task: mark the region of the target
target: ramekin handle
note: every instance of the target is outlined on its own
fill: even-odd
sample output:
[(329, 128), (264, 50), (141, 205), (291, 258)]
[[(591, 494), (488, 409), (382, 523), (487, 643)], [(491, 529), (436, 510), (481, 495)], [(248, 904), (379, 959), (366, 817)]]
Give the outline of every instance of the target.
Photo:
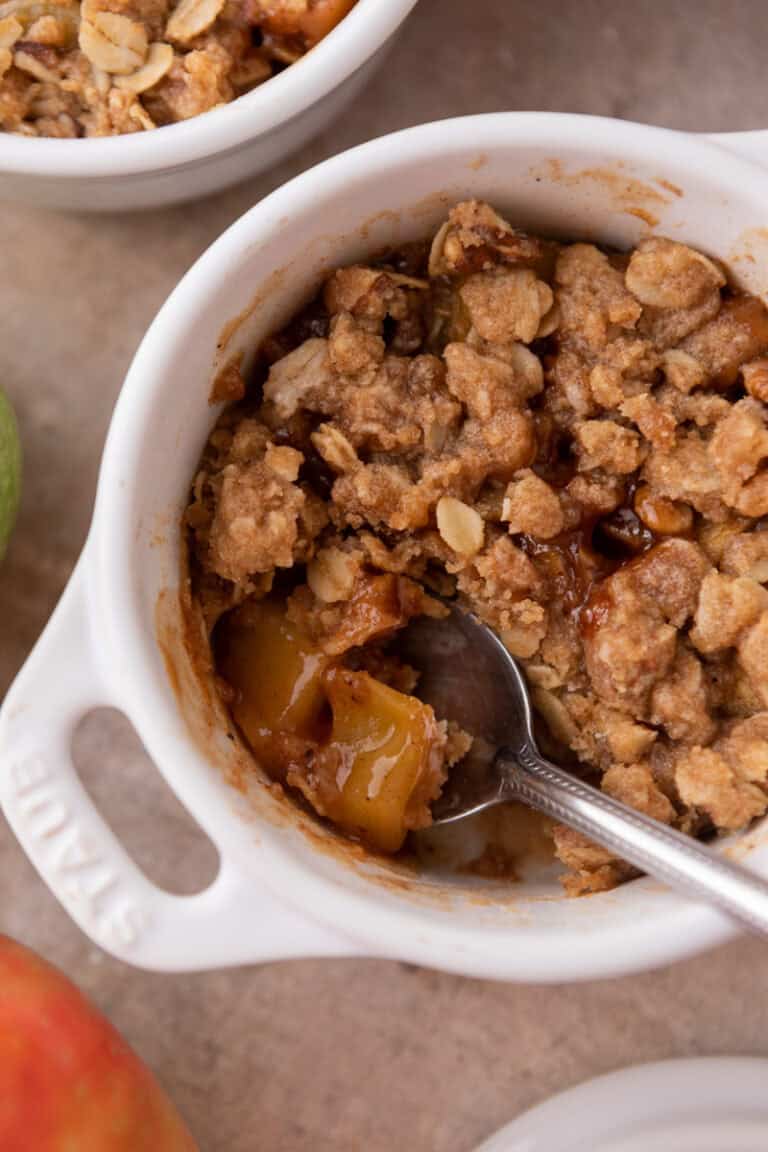
[(84, 932), (106, 951), (132, 964), (154, 970), (193, 970), (298, 956), (359, 954), (359, 946), (283, 903), (255, 881), (245, 879), (225, 857), (215, 880), (204, 892), (186, 897), (171, 895), (153, 884), (139, 869), (99, 813), (76, 773), (71, 754), (72, 735), (80, 719), (95, 706), (114, 703), (101, 675), (85, 606), (86, 568), (82, 557), (51, 619), (0, 709), (0, 804), (14, 832), (44, 881)]

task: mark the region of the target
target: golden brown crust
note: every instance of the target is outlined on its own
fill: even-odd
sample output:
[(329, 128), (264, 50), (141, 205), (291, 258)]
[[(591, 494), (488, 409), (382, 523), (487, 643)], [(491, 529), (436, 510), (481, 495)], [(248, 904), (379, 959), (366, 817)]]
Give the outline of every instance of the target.
[(22, 0), (9, 0), (2, 9), (10, 14), (0, 21), (0, 130), (24, 135), (69, 138), (128, 134), (188, 119), (233, 100), (259, 85), (311, 49), (351, 10), (356, 0), (24, 0)]
[[(453, 208), (426, 252), (407, 251), (373, 266), (358, 265), (332, 273), (310, 310), (312, 324), (296, 324), (272, 342), (279, 352), (240, 406), (226, 410), (206, 449), (188, 515), (198, 575), (196, 589), (209, 621), (244, 597), (264, 595), (284, 567), (292, 567), (290, 612), (301, 612), (323, 651), (411, 692), (412, 670), (399, 668), (385, 640), (416, 613), (433, 610), (415, 583), (454, 596), (491, 625), (526, 670), (536, 707), (556, 743), (612, 796), (688, 832), (740, 827), (768, 808), (768, 529), (768, 413), (764, 400), (768, 313), (760, 301), (732, 292), (718, 263), (676, 241), (649, 239), (626, 257), (587, 244), (559, 245), (518, 233), (489, 206), (469, 201)], [(566, 829), (555, 831), (556, 851), (574, 873), (565, 883), (570, 892), (598, 891), (629, 877), (632, 869)], [(443, 766), (462, 751), (462, 736), (441, 744)]]

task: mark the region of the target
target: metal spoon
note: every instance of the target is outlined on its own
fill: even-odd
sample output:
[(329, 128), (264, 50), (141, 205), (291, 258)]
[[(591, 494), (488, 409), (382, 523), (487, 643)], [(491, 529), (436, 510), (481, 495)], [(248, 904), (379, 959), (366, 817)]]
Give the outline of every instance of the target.
[(587, 835), (633, 865), (693, 897), (712, 903), (753, 931), (768, 933), (768, 882), (690, 838), (617, 801), (541, 757), (534, 738), (531, 706), (526, 683), (517, 665), (496, 635), (473, 615), (449, 604), (449, 617), (442, 619), (420, 618), (405, 631), (400, 649), (405, 659), (420, 671), (419, 696), (433, 705), (438, 715), (453, 719), (479, 738), (475, 745), (488, 750), (487, 755), (470, 755), (453, 770), (442, 794), (432, 809), (435, 824), (454, 822), (491, 807), (512, 801), (521, 802)]

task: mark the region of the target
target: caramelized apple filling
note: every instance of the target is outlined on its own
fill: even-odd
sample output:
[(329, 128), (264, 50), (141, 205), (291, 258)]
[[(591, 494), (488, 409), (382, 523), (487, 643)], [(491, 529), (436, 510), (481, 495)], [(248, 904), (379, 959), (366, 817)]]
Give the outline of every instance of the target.
[(217, 632), (216, 656), (219, 672), (233, 691), (231, 707), (232, 713), (259, 761), (275, 778), (286, 781), (289, 772), (298, 772), (329, 733), (328, 705), (324, 685), (324, 675), (331, 661), (323, 652), (315, 648), (305, 630), (287, 620), (284, 603), (269, 599), (248, 602), (225, 617)]
[[(488, 623), (525, 670), (548, 750), (612, 795), (695, 836), (741, 828), (768, 809), (768, 316), (763, 302), (738, 290), (717, 261), (674, 240), (647, 236), (629, 254), (524, 235), (485, 203), (457, 204), (429, 243), (409, 245), (374, 262), (334, 270), (311, 303), (256, 351), (247, 379), (230, 363), (215, 392), (229, 401), (206, 445), (187, 510), (192, 590), (208, 626), (224, 697), (257, 762), (324, 819), (383, 852), (398, 852), (410, 831), (423, 828), (449, 768), (467, 751), (472, 739), (418, 700), (418, 678), (397, 656), (397, 636), (414, 616), (442, 611), (441, 598), (456, 598)], [(608, 888), (632, 874), (622, 861), (564, 828), (554, 829), (555, 852), (568, 867), (565, 888), (575, 894)], [(309, 7), (317, 19), (342, 9), (318, 3)]]
[[(444, 776), (446, 726), (438, 723), (430, 706), (374, 678), (366, 671), (345, 667), (340, 648), (400, 626), (408, 620), (407, 612), (396, 613), (392, 586), (398, 582), (393, 576), (367, 578), (350, 602), (337, 630), (322, 641), (305, 625), (289, 617), (286, 603), (272, 598), (249, 602), (225, 616), (216, 632), (217, 665), (231, 692), (231, 712), (259, 761), (274, 778), (299, 791), (319, 814), (382, 852), (398, 852), (408, 832), (430, 823), (429, 803), (438, 795)], [(294, 600), (292, 616), (301, 615), (300, 599)], [(378, 588), (384, 582), (390, 595)]]

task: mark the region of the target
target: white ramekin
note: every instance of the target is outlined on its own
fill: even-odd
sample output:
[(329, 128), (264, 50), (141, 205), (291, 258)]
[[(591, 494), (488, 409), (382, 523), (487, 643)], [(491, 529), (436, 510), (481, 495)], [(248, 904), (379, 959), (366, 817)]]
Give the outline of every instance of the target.
[(312, 51), (277, 76), (237, 100), (193, 119), (147, 132), (118, 137), (71, 140), (23, 137), (0, 132), (0, 199), (78, 211), (126, 211), (158, 206), (204, 196), (272, 167), (323, 130), (360, 91), (388, 50), (389, 43), (418, 0), (359, 0), (347, 17)]
[[(165, 303), (138, 351), (118, 403), (105, 450), (93, 525), (83, 556), (49, 625), (6, 698), (0, 717), (0, 799), (19, 840), (45, 880), (76, 921), (97, 943), (129, 962), (155, 969), (192, 969), (296, 955), (382, 955), (476, 976), (547, 981), (606, 977), (659, 965), (725, 940), (734, 930), (720, 915), (643, 879), (588, 899), (566, 900), (554, 884), (489, 885), (482, 881), (441, 881), (372, 860), (348, 848), (259, 783), (247, 797), (224, 780), (238, 771), (240, 753), (217, 724), (205, 691), (192, 676), (179, 625), (179, 520), (197, 460), (216, 414), (206, 402), (215, 367), (284, 320), (328, 268), (388, 245), (428, 234), (450, 203), (468, 195), (488, 199), (517, 225), (569, 237), (590, 237), (619, 246), (635, 243), (649, 228), (701, 247), (728, 262), (749, 289), (764, 294), (768, 285), (768, 174), (747, 156), (760, 136), (734, 138), (745, 155), (703, 138), (617, 121), (551, 114), (498, 114), (426, 125), (364, 145), (307, 172), (253, 208), (204, 254)], [(69, 749), (73, 729), (87, 709), (111, 703), (128, 714), (158, 768), (221, 853), (221, 873), (206, 893), (184, 898), (163, 893), (141, 874), (98, 814), (75, 774)], [(764, 824), (726, 848), (768, 872), (768, 827)]]

